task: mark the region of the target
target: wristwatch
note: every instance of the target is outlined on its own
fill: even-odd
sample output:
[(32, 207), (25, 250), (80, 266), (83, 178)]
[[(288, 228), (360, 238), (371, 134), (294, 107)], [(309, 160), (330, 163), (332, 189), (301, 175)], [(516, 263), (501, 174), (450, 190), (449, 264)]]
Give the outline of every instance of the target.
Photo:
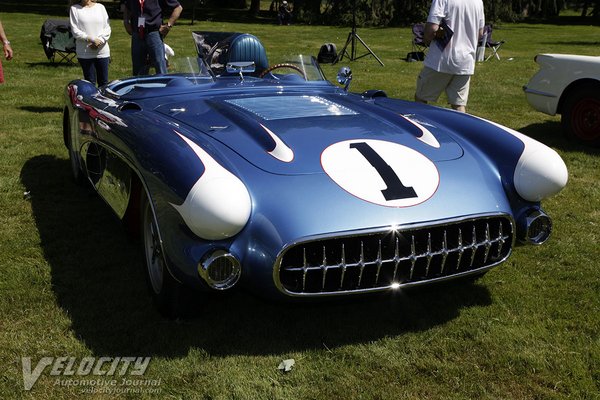
[(6, 45), (10, 45), (12, 43), (8, 40), (6, 40), (2, 42), (4, 43), (2, 44)]
[(168, 21), (167, 24), (166, 24), (169, 29), (170, 29), (174, 26), (172, 25), (171, 25)]

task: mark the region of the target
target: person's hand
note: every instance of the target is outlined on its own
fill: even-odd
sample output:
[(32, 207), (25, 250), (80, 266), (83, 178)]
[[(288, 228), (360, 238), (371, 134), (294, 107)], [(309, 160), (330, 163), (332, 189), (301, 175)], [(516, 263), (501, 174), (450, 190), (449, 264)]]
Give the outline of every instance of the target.
[(124, 24), (125, 29), (127, 33), (131, 36), (133, 31), (132, 30), (132, 26), (129, 22), (125, 21)]
[(445, 31), (444, 30), (440, 25), (438, 29), (435, 33), (435, 39), (443, 39), (445, 35)]
[(95, 38), (91, 40), (90, 48), (91, 47), (97, 49), (102, 46), (104, 42), (100, 39), (99, 38)]
[(167, 35), (170, 31), (171, 30), (171, 26), (168, 24), (164, 24), (160, 26), (159, 31), (161, 35), (163, 38), (167, 36)]
[(11, 46), (10, 43), (4, 43), (4, 48), (3, 46), (4, 51), (4, 55), (7, 60), (11, 60), (13, 57), (13, 51)]

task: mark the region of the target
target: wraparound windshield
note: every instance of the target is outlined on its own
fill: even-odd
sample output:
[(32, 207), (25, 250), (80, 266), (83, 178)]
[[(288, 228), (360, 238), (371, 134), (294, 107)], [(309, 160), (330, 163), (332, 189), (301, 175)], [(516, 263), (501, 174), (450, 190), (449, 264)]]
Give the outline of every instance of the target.
[[(169, 59), (168, 74), (142, 76), (130, 79), (113, 81), (107, 85), (106, 92), (118, 96), (124, 95), (135, 89), (155, 89), (165, 87), (199, 85), (211, 83), (220, 78), (227, 78), (240, 79), (240, 73), (228, 72), (226, 67), (215, 70), (214, 65), (212, 69), (203, 58), (196, 57), (181, 57)], [(286, 57), (280, 62), (270, 64), (268, 68), (261, 71), (247, 72), (242, 72), (243, 78), (251, 80), (256, 79), (288, 82), (325, 81), (325, 78), (315, 58), (311, 56), (300, 55)]]
[[(257, 77), (267, 79), (286, 79), (287, 75), (295, 75), (304, 77), (306, 81), (323, 81), (325, 78), (316, 60), (313, 56), (303, 55), (284, 56), (280, 61), (271, 62), (268, 67), (261, 69), (259, 65), (255, 65), (254, 72), (243, 72), (244, 77)], [(201, 58), (193, 58), (185, 57), (183, 58), (169, 60), (169, 74), (188, 74), (197, 77), (219, 77), (236, 76), (240, 74), (227, 71), (227, 63), (223, 64), (218, 62), (209, 65), (207, 61)], [(238, 61), (241, 63), (254, 61), (249, 59)]]

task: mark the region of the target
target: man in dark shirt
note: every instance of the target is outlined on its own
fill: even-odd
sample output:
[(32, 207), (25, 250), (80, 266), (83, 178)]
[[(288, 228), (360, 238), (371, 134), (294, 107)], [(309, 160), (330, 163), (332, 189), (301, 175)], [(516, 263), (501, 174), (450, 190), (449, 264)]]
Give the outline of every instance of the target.
[[(127, 32), (132, 36), (131, 49), (133, 75), (147, 75), (150, 67), (146, 61), (149, 57), (150, 64), (155, 66), (156, 74), (166, 74), (167, 69), (163, 39), (169, 32), (181, 14), (183, 8), (177, 0), (125, 0), (124, 24)], [(167, 23), (163, 24), (162, 14), (170, 12)]]
[(281, 5), (279, 9), (278, 16), (279, 24), (282, 25), (290, 25), (292, 16), (292, 13), (286, 0), (284, 0)]

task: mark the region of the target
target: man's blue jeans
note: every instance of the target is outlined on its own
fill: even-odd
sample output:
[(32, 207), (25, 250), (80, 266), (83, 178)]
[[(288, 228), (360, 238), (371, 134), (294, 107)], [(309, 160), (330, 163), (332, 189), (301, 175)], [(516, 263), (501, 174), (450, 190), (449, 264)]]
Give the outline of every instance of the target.
[(159, 31), (145, 32), (143, 40), (139, 37), (138, 32), (134, 30), (132, 35), (131, 50), (133, 73), (134, 76), (141, 75), (147, 75), (149, 72), (149, 66), (154, 66), (157, 74), (163, 74), (167, 73), (167, 68), (165, 56), (164, 44)]

